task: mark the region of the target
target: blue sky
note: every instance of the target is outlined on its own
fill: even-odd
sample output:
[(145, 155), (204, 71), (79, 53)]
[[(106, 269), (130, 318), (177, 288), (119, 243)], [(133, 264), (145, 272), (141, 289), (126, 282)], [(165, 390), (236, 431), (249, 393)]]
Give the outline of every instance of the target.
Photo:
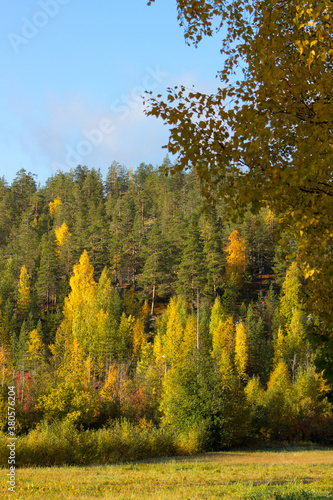
[(134, 168), (142, 162), (160, 164), (167, 152), (162, 147), (168, 140), (168, 129), (161, 121), (144, 115), (141, 97), (142, 90), (152, 90), (156, 93), (162, 92), (169, 86), (184, 84), (205, 92), (213, 92), (220, 85), (216, 75), (222, 64), (218, 37), (204, 40), (197, 48), (187, 46), (177, 20), (176, 2), (172, 0), (156, 0), (155, 4), (148, 8), (146, 0), (129, 0), (125, 2), (101, 0), (18, 0), (14, 2), (4, 2), (0, 23), (0, 53), (2, 64), (2, 77), (0, 83), (0, 174), (10, 183), (21, 168), (36, 174), (41, 185), (59, 169), (67, 171), (79, 164), (101, 169), (104, 176), (113, 160)]

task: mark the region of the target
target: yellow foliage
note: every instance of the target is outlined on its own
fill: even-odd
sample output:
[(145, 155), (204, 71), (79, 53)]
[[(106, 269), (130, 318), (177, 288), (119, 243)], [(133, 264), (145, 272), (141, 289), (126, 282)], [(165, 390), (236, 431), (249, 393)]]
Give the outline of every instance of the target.
[(96, 283), (93, 277), (94, 269), (90, 264), (87, 252), (85, 249), (80, 258), (79, 264), (73, 266), (73, 274), (70, 279), (70, 283), (71, 291), (68, 297), (65, 298), (63, 312), (66, 320), (73, 322), (75, 310), (79, 307), (84, 309), (86, 314), (89, 309), (91, 312), (92, 305), (96, 303), (97, 305), (96, 292)]
[(145, 343), (144, 330), (144, 324), (142, 319), (138, 318), (135, 322), (133, 328), (133, 355), (136, 356), (138, 355)]
[(60, 420), (65, 418), (70, 421), (81, 424), (91, 422), (96, 409), (96, 401), (94, 401), (92, 391), (82, 387), (81, 383), (74, 383), (73, 381), (61, 380), (56, 386), (51, 389), (49, 393), (40, 397), (35, 408), (41, 410), (47, 420)]
[(239, 231), (235, 230), (230, 234), (229, 239), (230, 243), (229, 244), (225, 251), (227, 254), (227, 260), (226, 275), (228, 276), (235, 275), (238, 282), (241, 282), (242, 275), (245, 273), (247, 262), (245, 242), (245, 239), (240, 237)]
[(92, 344), (91, 353), (94, 357), (95, 360), (98, 359), (100, 368), (102, 368), (104, 357), (105, 352), (107, 348), (107, 340), (109, 332), (108, 331), (108, 314), (102, 308), (98, 312), (94, 322), (93, 323), (95, 331), (93, 333), (94, 337), (94, 341)]
[(141, 311), (141, 314), (143, 321), (148, 317), (150, 310), (148, 303), (148, 302), (149, 301), (145, 300), (143, 307)]
[(167, 314), (167, 324), (166, 333), (162, 340), (163, 344), (163, 348), (166, 358), (168, 366), (174, 366), (178, 359), (179, 355), (179, 349), (183, 336), (184, 331), (181, 322), (178, 310), (178, 302), (177, 298), (173, 297), (171, 299), (166, 312)]
[(20, 276), (19, 286), (18, 291), (18, 297), (17, 304), (19, 309), (23, 311), (27, 310), (31, 302), (30, 293), (30, 289), (29, 276), (26, 268), (24, 264), (21, 269)]
[(174, 393), (176, 384), (174, 370), (172, 367), (167, 373), (163, 379), (162, 386), (162, 396), (160, 406), (160, 410), (162, 413), (162, 421), (164, 425), (169, 425), (173, 423), (174, 419), (174, 412), (168, 403), (170, 398)]
[(107, 379), (105, 383), (100, 392), (101, 397), (105, 399), (110, 401), (114, 401), (116, 399), (118, 392), (117, 386), (118, 374), (118, 370), (115, 364), (112, 364), (109, 369), (109, 371)]
[(89, 372), (90, 367), (86, 364), (84, 359), (81, 345), (77, 338), (72, 338), (67, 344), (66, 349), (63, 353), (63, 357), (61, 365), (58, 370), (58, 376), (68, 382), (73, 383), (78, 383), (84, 384), (88, 382), (90, 373)]
[(330, 388), (329, 385), (323, 376), (324, 372), (317, 373), (313, 364), (308, 364), (308, 366), (298, 370), (294, 387), (295, 397), (299, 411), (303, 418), (312, 418), (320, 414), (331, 416), (332, 414), (332, 405), (330, 404), (325, 396), (329, 392)]
[(262, 404), (263, 403), (264, 395), (264, 390), (261, 385), (259, 376), (253, 376), (248, 382), (244, 389), (246, 397), (247, 402), (252, 406), (258, 406)]
[(226, 349), (230, 357), (233, 355), (235, 343), (235, 331), (234, 326), (233, 319), (230, 315), (225, 321), (219, 321), (217, 328), (215, 328), (213, 332), (212, 342), (213, 348), (212, 355), (218, 360), (222, 349)]
[[(148, 399), (151, 401), (155, 401), (160, 396), (163, 376), (165, 372), (165, 361), (161, 352), (157, 352), (161, 347), (159, 336), (158, 334), (155, 338), (154, 346), (152, 343), (145, 343), (142, 349), (139, 362), (137, 366), (137, 376), (141, 386)], [(155, 342), (158, 347), (154, 353), (154, 348)]]
[(214, 331), (216, 330), (220, 322), (221, 321), (225, 321), (225, 316), (223, 308), (220, 301), (219, 297), (216, 297), (214, 304), (211, 311), (211, 315), (209, 327), (209, 332), (211, 336), (212, 339), (213, 337)]
[(120, 256), (119, 254), (115, 254), (112, 259), (112, 263), (110, 267), (111, 275), (116, 278), (117, 278), (117, 274), (119, 269), (120, 263)]
[(63, 224), (59, 227), (55, 229), (56, 242), (57, 246), (57, 250), (56, 250), (58, 255), (60, 254), (60, 250), (63, 245), (68, 241), (71, 235), (71, 234), (66, 223), (64, 221)]
[(60, 199), (56, 197), (54, 201), (49, 203), (49, 210), (50, 218), (53, 219), (55, 215), (57, 215), (59, 212), (59, 208), (61, 205), (62, 204)]
[(143, 307), (141, 311), (140, 317), (135, 320), (133, 328), (133, 356), (137, 356), (141, 350), (142, 350), (146, 343), (145, 334), (145, 322), (149, 314), (149, 306), (147, 300), (145, 300)]
[(244, 324), (241, 322), (237, 324), (236, 329), (235, 354), (235, 364), (239, 379), (243, 380), (243, 381), (247, 379), (246, 371), (248, 359), (248, 348), (247, 337), (245, 328)]
[(90, 356), (88, 356), (84, 363), (85, 370), (87, 374), (87, 381), (90, 382), (91, 378), (91, 374), (93, 370), (93, 364), (92, 360)]
[(296, 13), (295, 22), (299, 29), (300, 37), (295, 43), (301, 56), (307, 58), (307, 64), (309, 69), (314, 62), (318, 59), (323, 62), (327, 61), (328, 57), (333, 54), (333, 49), (330, 35), (331, 33), (331, 18), (330, 7), (331, 3), (328, 1), (322, 1), (315, 4), (308, 1), (303, 1), (298, 4), (296, 8)]
[(283, 331), (280, 327), (278, 330), (277, 336), (274, 347), (274, 358), (273, 362), (275, 367), (283, 358), (284, 354), (284, 336)]
[(305, 352), (309, 348), (308, 343), (306, 340), (305, 329), (304, 325), (302, 321), (301, 312), (299, 309), (294, 309), (292, 317), (291, 322), (287, 329), (287, 334), (285, 338), (285, 348), (287, 357), (292, 357), (296, 354), (299, 356), (304, 356)]
[(288, 323), (290, 322), (293, 314), (293, 311), (300, 307), (300, 303), (299, 296), (301, 287), (300, 280), (300, 271), (296, 262), (292, 262), (286, 273), (286, 278), (282, 285), (280, 304), (280, 313), (285, 319)]
[(233, 368), (229, 353), (228, 353), (227, 349), (223, 348), (222, 349), (220, 353), (219, 366), (219, 367), (221, 375), (221, 383), (223, 388), (226, 389), (230, 389), (234, 384), (234, 377)]
[(41, 337), (36, 328), (29, 333), (29, 338), (27, 346), (27, 348), (29, 355), (29, 360), (31, 361), (38, 362), (43, 358), (44, 352), (44, 345), (42, 341)]
[(154, 429), (154, 425), (152, 421), (151, 420), (147, 420), (145, 416), (142, 418), (140, 418), (138, 423), (136, 427), (141, 431), (150, 430)]
[(117, 400), (121, 403), (122, 409), (126, 409), (127, 402), (132, 388), (132, 381), (128, 377), (124, 369), (121, 365), (117, 367), (116, 364), (112, 364), (109, 369), (108, 377), (103, 387), (100, 392), (101, 396), (105, 399), (109, 401), (113, 402)]
[[(201, 0), (194, 2), (177, 0), (178, 18), (185, 27), (185, 36), (188, 42), (198, 43), (204, 35), (212, 35), (216, 26), (221, 27), (221, 51), (225, 56), (225, 62), (218, 72), (223, 84), (214, 95), (188, 90), (185, 85), (168, 90), (166, 99), (160, 95), (149, 99), (148, 115), (161, 118), (170, 125), (169, 152), (177, 154), (177, 165), (166, 167), (166, 171), (175, 174), (193, 167), (202, 192), (208, 202), (223, 200), (226, 212), (231, 216), (235, 211), (242, 216), (249, 207), (257, 215), (266, 204), (280, 217), (280, 229), (289, 237), (296, 237), (298, 258), (303, 267), (316, 271), (307, 284), (306, 307), (314, 314), (320, 316), (325, 336), (330, 337), (333, 314), (331, 303), (333, 286), (332, 233), (332, 97), (332, 0), (300, 0), (296, 2), (208, 1)], [(234, 79), (241, 58), (248, 69), (240, 79)], [(225, 106), (228, 99), (235, 99), (235, 106)], [(290, 255), (294, 250), (286, 243), (285, 248)], [(234, 267), (228, 263), (227, 272)]]
[(268, 393), (274, 393), (278, 392), (285, 395), (291, 390), (291, 382), (287, 365), (283, 360), (281, 360), (271, 374), (269, 381), (267, 385), (268, 389)]
[(263, 215), (266, 226), (272, 231), (273, 228), (276, 221), (276, 218), (274, 212), (268, 208), (267, 208), (264, 213), (264, 215)]
[(179, 356), (180, 360), (185, 361), (193, 350), (197, 345), (197, 328), (195, 316), (189, 315), (187, 321), (184, 331), (184, 335), (182, 341), (180, 345), (179, 350), (180, 355)]
[(153, 347), (153, 356), (154, 354), (156, 368), (161, 377), (162, 375), (165, 371), (166, 361), (164, 352), (163, 348), (160, 333), (155, 336)]

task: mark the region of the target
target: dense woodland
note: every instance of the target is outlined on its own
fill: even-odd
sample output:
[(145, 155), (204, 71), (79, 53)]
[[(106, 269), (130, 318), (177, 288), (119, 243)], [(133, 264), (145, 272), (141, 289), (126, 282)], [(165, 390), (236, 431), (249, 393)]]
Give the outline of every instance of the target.
[[(57, 172), (40, 188), (32, 175), (22, 169), (9, 187), (4, 178), (0, 180), (0, 358), (1, 378), (0, 427), (6, 432), (8, 386), (16, 385), (17, 432), (25, 433), (43, 421), (69, 420), (84, 429), (104, 427), (125, 418), (141, 429), (163, 427), (199, 436), (207, 450), (247, 443), (301, 441), (333, 442), (331, 394), (328, 376), (320, 367), (323, 356), (315, 340), (321, 327), (320, 318), (304, 312), (302, 299), (305, 283), (298, 266), (295, 241), (281, 231), (276, 215), (267, 207), (255, 216), (248, 210), (242, 220), (233, 220), (226, 216), (224, 201), (209, 207), (202, 199), (195, 171), (165, 176), (165, 168), (171, 165), (167, 157), (159, 168), (142, 163), (134, 172), (114, 162), (104, 180), (99, 171), (80, 166), (68, 173)], [(295, 252), (294, 260), (284, 256)]]

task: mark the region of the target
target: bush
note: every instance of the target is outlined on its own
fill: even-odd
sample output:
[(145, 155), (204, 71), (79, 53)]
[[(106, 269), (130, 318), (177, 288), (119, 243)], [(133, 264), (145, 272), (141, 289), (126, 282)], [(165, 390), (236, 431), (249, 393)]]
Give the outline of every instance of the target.
[[(17, 465), (21, 467), (26, 466), (81, 465), (114, 463), (122, 461), (132, 461), (164, 456), (173, 456), (177, 454), (186, 454), (197, 452), (197, 438), (192, 437), (192, 441), (186, 446), (186, 436), (179, 437), (172, 429), (147, 428), (140, 430), (127, 420), (117, 421), (110, 427), (97, 430), (78, 430), (71, 420), (49, 422), (44, 421), (27, 435), (18, 437), (16, 443), (16, 451)], [(8, 457), (7, 438), (4, 433), (0, 433), (0, 466), (7, 467)]]
[(59, 422), (57, 421), (50, 423), (44, 421), (26, 435), (18, 438), (16, 442), (17, 462), (18, 466), (45, 466), (69, 464), (74, 464), (74, 449), (78, 432), (74, 424), (67, 420)]

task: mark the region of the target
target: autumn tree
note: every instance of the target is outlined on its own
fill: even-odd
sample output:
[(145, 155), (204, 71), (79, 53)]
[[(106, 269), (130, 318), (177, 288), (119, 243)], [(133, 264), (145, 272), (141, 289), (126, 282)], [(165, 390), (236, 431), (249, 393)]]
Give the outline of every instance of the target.
[(55, 198), (54, 201), (49, 203), (49, 214), (51, 219), (52, 219), (59, 213), (59, 209), (61, 205), (61, 201), (59, 198)]
[(27, 344), (27, 348), (28, 360), (32, 362), (32, 365), (35, 373), (37, 370), (38, 364), (43, 360), (44, 356), (44, 345), (40, 334), (36, 328), (29, 333)]
[(218, 359), (222, 351), (226, 350), (231, 360), (233, 358), (235, 346), (235, 329), (233, 319), (230, 315), (226, 320), (220, 320), (217, 325), (212, 332), (212, 344), (213, 348), (212, 355)]
[(64, 318), (56, 333), (55, 351), (56, 355), (61, 357), (61, 351), (71, 344), (73, 338), (77, 339), (82, 350), (83, 355), (91, 360), (92, 364), (91, 368), (98, 371), (102, 370), (107, 352), (108, 326), (108, 312), (98, 307), (97, 294), (97, 285), (93, 277), (94, 269), (90, 264), (88, 255), (85, 250), (80, 257), (79, 264), (74, 265), (73, 274), (70, 279), (70, 284), (71, 290), (67, 298), (65, 298), (63, 312)]
[[(329, 389), (327, 382), (324, 378), (322, 373), (317, 372), (313, 363), (309, 363), (298, 371), (294, 385), (294, 399), (297, 405), (299, 417), (303, 424), (301, 428), (303, 439), (316, 439), (316, 434), (318, 427), (325, 426), (325, 421), (332, 411), (332, 407), (327, 397)], [(314, 420), (317, 423), (317, 429), (313, 427)]]
[(246, 332), (244, 324), (241, 322), (236, 325), (235, 346), (235, 364), (238, 376), (240, 381), (245, 381), (247, 377), (246, 371), (247, 367), (248, 359), (248, 345)]
[(165, 362), (167, 363), (167, 367), (170, 368), (174, 366), (177, 362), (180, 354), (179, 349), (183, 338), (184, 330), (181, 321), (178, 308), (179, 303), (176, 297), (173, 297), (170, 301), (166, 313), (167, 322), (166, 325), (166, 331), (162, 339), (162, 344), (165, 357)]
[[(179, 348), (180, 354), (180, 361), (185, 361), (193, 358), (195, 350), (198, 346), (197, 345), (197, 325), (196, 318), (192, 315), (188, 315), (187, 322), (184, 331), (183, 339), (181, 343)], [(199, 349), (200, 347), (200, 340), (201, 336), (199, 330)]]
[(94, 269), (90, 264), (88, 255), (86, 251), (84, 251), (80, 258), (79, 264), (74, 265), (73, 274), (70, 279), (71, 291), (68, 298), (65, 299), (64, 304), (64, 315), (67, 321), (72, 322), (74, 318), (75, 311), (78, 306), (82, 306), (85, 301), (89, 303), (90, 295), (93, 296), (96, 290), (96, 283), (93, 277)]
[(30, 277), (24, 264), (21, 269), (18, 289), (17, 296), (17, 303), (19, 310), (23, 313), (27, 312), (31, 303), (30, 282)]
[(268, 423), (272, 439), (284, 439), (289, 438), (293, 428), (295, 427), (297, 410), (293, 403), (292, 385), (288, 368), (284, 361), (280, 361), (272, 372), (268, 384), (267, 390), (263, 399), (264, 404), (267, 409)]
[(60, 255), (62, 247), (67, 243), (71, 235), (71, 234), (66, 223), (64, 221), (61, 226), (56, 228), (55, 229), (55, 239), (57, 246), (57, 254)]
[(36, 407), (42, 414), (49, 421), (66, 419), (78, 424), (87, 423), (91, 422), (98, 406), (94, 392), (95, 392), (89, 385), (89, 378), (90, 371), (89, 360), (85, 360), (78, 340), (75, 338), (68, 342), (62, 353), (62, 357), (61, 362), (56, 372), (55, 384), (48, 386), (46, 393), (40, 396), (37, 402)]
[(301, 299), (300, 295), (301, 291), (301, 281), (300, 283), (301, 274), (297, 262), (293, 262), (286, 272), (286, 276), (282, 286), (280, 302), (280, 313), (282, 317), (284, 323), (290, 324), (293, 314), (295, 310), (301, 308)]
[(133, 356), (138, 356), (138, 355), (145, 343), (144, 328), (144, 323), (142, 319), (143, 318), (137, 318), (135, 321), (133, 328)]
[(68, 292), (68, 282), (71, 272), (73, 264), (72, 242), (72, 235), (65, 221), (59, 226), (55, 227), (54, 231), (55, 233), (55, 249), (56, 255), (58, 259), (59, 277), (60, 278), (59, 289), (60, 300), (63, 301)]
[(185, 29), (185, 38), (188, 43), (198, 44), (203, 36), (212, 36), (216, 28), (221, 33), (224, 64), (219, 73), (222, 83), (215, 94), (208, 95), (184, 86), (168, 90), (167, 100), (163, 101), (161, 96), (150, 98), (147, 114), (160, 117), (171, 126), (168, 151), (179, 156), (172, 172), (194, 167), (202, 184), (202, 191), (209, 200), (226, 199), (228, 211), (236, 210), (240, 214), (250, 204), (252, 211), (258, 213), (261, 207), (268, 205), (279, 216), (283, 229), (297, 238), (299, 259), (308, 282), (307, 307), (314, 313), (321, 315), (329, 330), (333, 317), (330, 305), (333, 293), (333, 284), (330, 278), (333, 273), (331, 250), (333, 239), (332, 224), (333, 190), (332, 177), (333, 153), (331, 136), (332, 126), (332, 6), (330, 2), (274, 2), (270, 0), (254, 3), (250, 0), (223, 2), (200, 1), (195, 3), (177, 0), (179, 22)]
[(246, 251), (245, 244), (245, 239), (240, 237), (239, 231), (235, 230), (229, 235), (229, 244), (225, 251), (227, 254), (227, 259), (226, 273), (227, 277), (234, 275), (238, 283), (240, 284), (245, 273), (247, 261)]
[(125, 361), (130, 359), (133, 346), (133, 328), (135, 320), (131, 315), (127, 316), (124, 311), (121, 317), (120, 323), (116, 333), (114, 346), (115, 356), (118, 361)]
[(215, 331), (217, 328), (220, 322), (224, 322), (226, 318), (225, 317), (225, 312), (221, 304), (220, 298), (216, 297), (214, 304), (211, 310), (211, 313), (209, 327), (209, 332), (212, 340)]
[(275, 354), (275, 358), (280, 355), (290, 367), (293, 381), (294, 381), (299, 365), (303, 363), (311, 351), (307, 335), (307, 324), (301, 298), (301, 284), (300, 280), (301, 274), (296, 262), (293, 262), (287, 271), (284, 283), (282, 285), (279, 310), (283, 332), (279, 331), (276, 341)]

